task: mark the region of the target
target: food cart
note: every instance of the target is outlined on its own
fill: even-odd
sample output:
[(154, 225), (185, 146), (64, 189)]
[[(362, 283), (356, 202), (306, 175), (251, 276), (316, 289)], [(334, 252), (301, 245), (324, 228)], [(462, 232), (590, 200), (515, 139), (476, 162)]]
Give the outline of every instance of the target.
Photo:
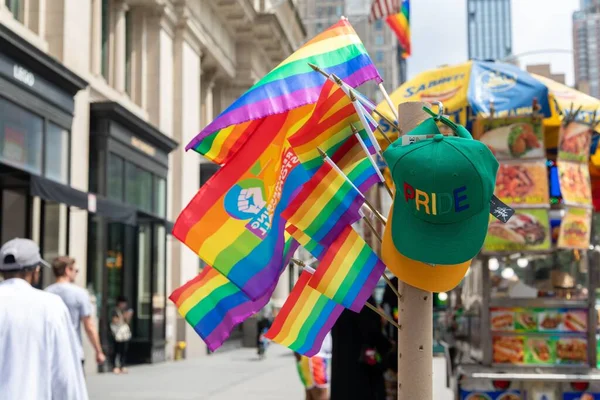
[(556, 150), (544, 144), (543, 124), (534, 116), (476, 121), (473, 130), (474, 136), (488, 145), (500, 162), (495, 194), (516, 212), (507, 225), (491, 219), (487, 238), (481, 253), (474, 261), (461, 286), (449, 295), (448, 331), (445, 340), (453, 390), (459, 400), (600, 400), (600, 390), (598, 310), (600, 306), (599, 278), (600, 268), (600, 234), (591, 230), (600, 231), (600, 218), (593, 214), (588, 160), (592, 131), (590, 127), (567, 119), (561, 128)]

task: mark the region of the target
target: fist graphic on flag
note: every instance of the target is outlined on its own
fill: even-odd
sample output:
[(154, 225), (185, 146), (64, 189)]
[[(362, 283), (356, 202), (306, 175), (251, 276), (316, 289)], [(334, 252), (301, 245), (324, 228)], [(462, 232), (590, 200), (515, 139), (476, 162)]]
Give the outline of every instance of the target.
[(267, 204), (263, 181), (258, 179), (250, 178), (239, 182), (230, 189), (226, 195), (224, 201), (225, 209), (229, 215), (237, 219), (244, 220), (248, 220), (254, 218)]
[(242, 212), (254, 214), (258, 214), (266, 204), (266, 202), (263, 198), (261, 189), (257, 187), (251, 187), (253, 188), (242, 189), (238, 196), (238, 200), (237, 204), (238, 210)]

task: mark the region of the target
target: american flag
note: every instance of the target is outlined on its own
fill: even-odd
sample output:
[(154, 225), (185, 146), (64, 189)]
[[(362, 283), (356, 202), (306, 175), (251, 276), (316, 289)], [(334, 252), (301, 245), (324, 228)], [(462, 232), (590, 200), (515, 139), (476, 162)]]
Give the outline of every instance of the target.
[(369, 20), (371, 22), (388, 17), (388, 16), (399, 13), (401, 10), (401, 0), (373, 0), (370, 13)]

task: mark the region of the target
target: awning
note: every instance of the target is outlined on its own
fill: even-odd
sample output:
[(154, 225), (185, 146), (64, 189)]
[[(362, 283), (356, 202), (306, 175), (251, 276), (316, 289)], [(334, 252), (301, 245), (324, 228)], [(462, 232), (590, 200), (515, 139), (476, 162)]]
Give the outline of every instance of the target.
[[(52, 201), (87, 210), (101, 216), (105, 217), (114, 222), (118, 222), (133, 226), (137, 225), (137, 210), (120, 202), (108, 199), (101, 196), (80, 191), (69, 186), (37, 176), (31, 174), (30, 179), (30, 195), (37, 196), (47, 201)], [(90, 210), (89, 201), (91, 196), (95, 197), (95, 210)]]

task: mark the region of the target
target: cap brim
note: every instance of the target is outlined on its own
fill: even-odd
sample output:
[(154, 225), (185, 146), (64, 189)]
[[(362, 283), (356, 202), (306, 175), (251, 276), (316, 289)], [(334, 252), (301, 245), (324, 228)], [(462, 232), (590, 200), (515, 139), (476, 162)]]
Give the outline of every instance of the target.
[(392, 238), (393, 206), (391, 207), (389, 219), (384, 232), (381, 252), (382, 260), (390, 271), (401, 281), (406, 283), (412, 286), (426, 291), (439, 293), (450, 291), (458, 285), (464, 277), (471, 263), (471, 260), (461, 263), (452, 265), (438, 265), (434, 267), (428, 264), (410, 259), (398, 252)]
[(392, 224), (392, 238), (396, 247), (400, 253), (411, 259), (431, 264), (458, 264), (468, 261), (477, 255), (482, 247), (487, 233), (489, 218), (489, 210), (484, 208), (478, 213), (469, 218), (458, 223), (444, 224), (435, 224), (429, 223), (415, 216), (408, 207), (395, 207), (393, 211), (393, 217), (396, 223)]

